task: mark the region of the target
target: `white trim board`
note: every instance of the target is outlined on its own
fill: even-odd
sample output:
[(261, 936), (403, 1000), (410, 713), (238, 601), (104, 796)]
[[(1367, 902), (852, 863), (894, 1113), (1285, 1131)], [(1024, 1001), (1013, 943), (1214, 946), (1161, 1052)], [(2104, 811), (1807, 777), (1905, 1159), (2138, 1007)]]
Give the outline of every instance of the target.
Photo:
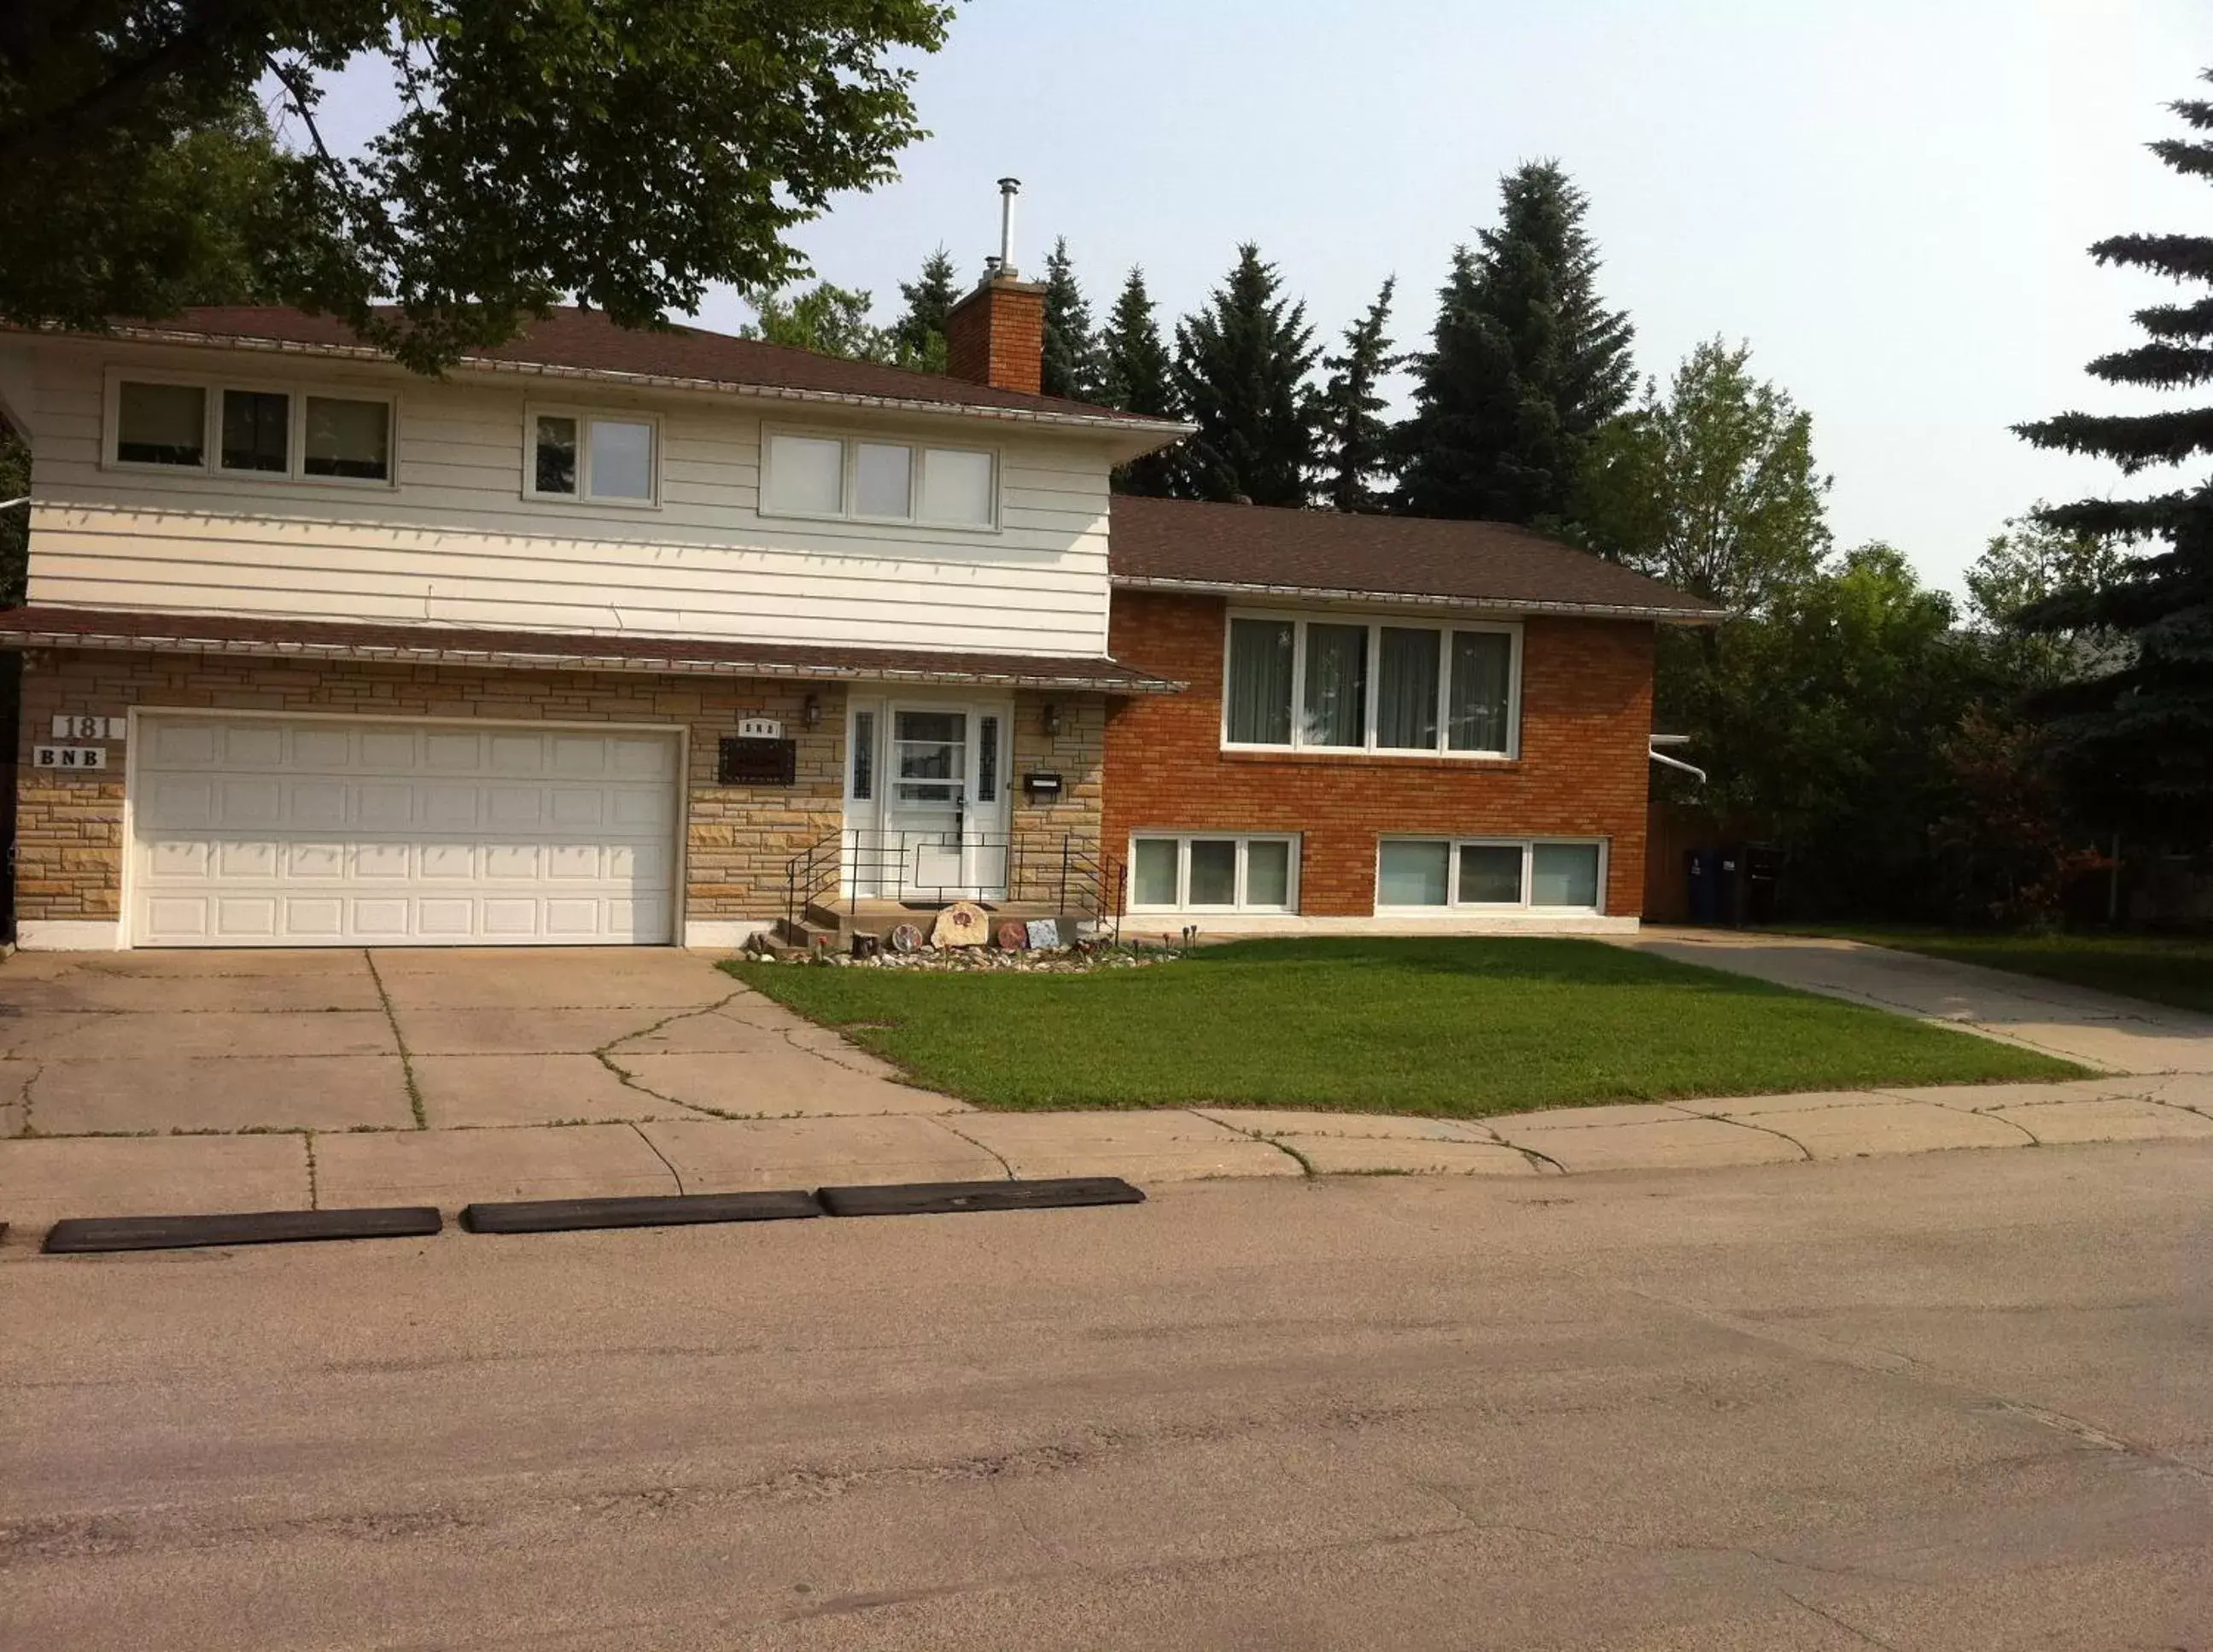
[(1376, 916), (1308, 916), (1298, 914), (1238, 913), (1212, 909), (1180, 911), (1149, 911), (1124, 914), (1120, 927), (1125, 940), (1144, 940), (1164, 932), (1172, 936), (1189, 924), (1206, 939), (1336, 935), (1378, 936), (1606, 936), (1637, 933), (1641, 924), (1638, 917), (1585, 913), (1478, 913), (1460, 910), (1426, 917), (1403, 913)]

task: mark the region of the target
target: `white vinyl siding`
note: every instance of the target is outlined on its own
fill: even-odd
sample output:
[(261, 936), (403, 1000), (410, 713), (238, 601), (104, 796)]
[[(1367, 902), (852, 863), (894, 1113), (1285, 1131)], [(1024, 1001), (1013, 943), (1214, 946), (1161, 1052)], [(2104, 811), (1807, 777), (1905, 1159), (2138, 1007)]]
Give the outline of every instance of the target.
[(1228, 748), (1497, 759), (1513, 758), (1518, 751), (1521, 629), (1515, 622), (1423, 622), (1417, 619), (1337, 613), (1282, 614), (1231, 613), (1225, 639), (1222, 743)]
[(1603, 911), (1607, 844), (1603, 839), (1386, 837), (1379, 840), (1375, 903), (1377, 911), (1409, 913), (1451, 910), (1596, 913)]
[[(32, 600), (52, 605), (553, 631), (1072, 655), (1105, 653), (1108, 602), (1108, 455), (1080, 434), (994, 431), (999, 519), (989, 530), (763, 515), (759, 509), (762, 421), (758, 406), (733, 398), (671, 394), (637, 411), (658, 421), (658, 509), (521, 496), (527, 409), (537, 407), (523, 387), (482, 373), (394, 385), (398, 375), (318, 362), (294, 399), (321, 396), (394, 399), (392, 485), (220, 473), (215, 470), (107, 463), (101, 446), (113, 429), (102, 386), (110, 357), (119, 377), (174, 380), (212, 353), (42, 339), (16, 346), (28, 369), (34, 461)], [(967, 421), (854, 416), (856, 436), (881, 428), (920, 448), (944, 440), (924, 430)]]
[(674, 735), (526, 725), (213, 716), (148, 712), (139, 716), (130, 765), (131, 941), (137, 945), (249, 946), (665, 943), (674, 937), (680, 743)]
[(1186, 834), (1142, 833), (1132, 838), (1127, 903), (1131, 912), (1289, 912), (1296, 909), (1297, 839), (1295, 835), (1192, 832)]

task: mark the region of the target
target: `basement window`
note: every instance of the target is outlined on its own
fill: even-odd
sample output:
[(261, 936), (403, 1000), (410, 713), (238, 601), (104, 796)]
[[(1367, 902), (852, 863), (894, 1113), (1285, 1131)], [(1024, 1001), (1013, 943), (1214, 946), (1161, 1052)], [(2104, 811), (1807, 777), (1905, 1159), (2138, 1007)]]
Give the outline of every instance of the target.
[(1604, 840), (1475, 839), (1387, 838), (1379, 840), (1375, 907), (1379, 912), (1459, 910), (1518, 910), (1545, 912), (1596, 912), (1602, 910), (1606, 845)]
[(1132, 840), (1129, 907), (1131, 911), (1288, 912), (1295, 910), (1296, 837), (1288, 834), (1252, 835), (1194, 833), (1185, 835), (1140, 834)]

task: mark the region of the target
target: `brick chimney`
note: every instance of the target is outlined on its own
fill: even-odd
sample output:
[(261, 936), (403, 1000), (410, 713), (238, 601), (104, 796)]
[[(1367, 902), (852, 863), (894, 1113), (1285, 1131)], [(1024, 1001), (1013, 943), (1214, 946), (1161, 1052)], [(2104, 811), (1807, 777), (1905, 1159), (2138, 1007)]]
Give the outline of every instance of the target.
[(1038, 393), (1041, 388), (1046, 286), (995, 271), (954, 308), (947, 316), (948, 372), (954, 377), (1003, 390)]

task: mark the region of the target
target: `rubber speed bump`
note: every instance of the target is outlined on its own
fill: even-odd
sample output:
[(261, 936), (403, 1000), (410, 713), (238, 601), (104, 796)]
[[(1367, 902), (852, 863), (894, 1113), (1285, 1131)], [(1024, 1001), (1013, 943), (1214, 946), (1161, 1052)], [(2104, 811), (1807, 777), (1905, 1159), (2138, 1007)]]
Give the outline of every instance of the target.
[(77, 1218), (58, 1221), (48, 1232), (42, 1249), (58, 1254), (235, 1246), (371, 1238), (424, 1237), (437, 1234), (442, 1227), (439, 1211), (433, 1207), (387, 1207), (329, 1210), (296, 1210), (212, 1215)]
[(472, 1204), (461, 1214), (463, 1227), (476, 1234), (515, 1234), (780, 1220), (820, 1216), (823, 1210), (809, 1193), (796, 1190), (768, 1192)]
[(1142, 1191), (1118, 1177), (1096, 1177), (1021, 1180), (972, 1181), (820, 1188), (815, 1194), (824, 1209), (835, 1216), (954, 1213), (1122, 1204), (1144, 1202)]

